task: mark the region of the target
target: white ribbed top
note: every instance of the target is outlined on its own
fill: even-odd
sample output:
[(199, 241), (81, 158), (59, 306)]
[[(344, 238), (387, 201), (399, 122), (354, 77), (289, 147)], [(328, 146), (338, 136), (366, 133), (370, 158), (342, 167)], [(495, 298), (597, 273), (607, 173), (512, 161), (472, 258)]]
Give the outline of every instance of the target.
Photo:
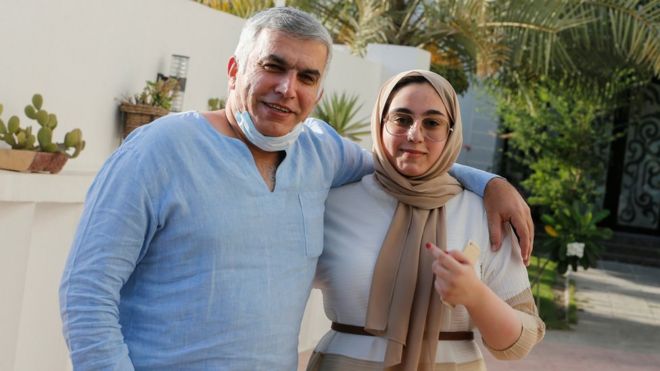
[[(314, 285), (323, 291), (325, 314), (332, 321), (359, 326), (364, 325), (374, 265), (398, 202), (382, 190), (372, 175), (365, 177), (359, 182), (331, 191), (326, 206), (324, 251), (319, 261)], [(468, 191), (463, 191), (446, 204), (447, 246), (449, 250), (463, 249), (469, 240), (475, 241), (482, 251), (474, 271), (498, 296), (505, 300), (516, 296), (529, 287), (528, 276), (520, 255), (520, 248), (512, 245), (511, 232), (507, 235), (499, 252), (493, 253), (490, 249), (487, 220), (481, 198)], [(325, 353), (338, 354), (358, 359), (378, 362), (383, 360), (387, 341), (381, 338), (340, 333), (330, 330), (319, 343), (316, 350)], [(475, 341), (443, 341), (439, 343), (436, 361), (442, 363), (465, 363), (483, 358)], [(441, 331), (467, 331), (473, 328), (467, 310), (459, 305), (452, 309), (447, 305), (443, 311)]]

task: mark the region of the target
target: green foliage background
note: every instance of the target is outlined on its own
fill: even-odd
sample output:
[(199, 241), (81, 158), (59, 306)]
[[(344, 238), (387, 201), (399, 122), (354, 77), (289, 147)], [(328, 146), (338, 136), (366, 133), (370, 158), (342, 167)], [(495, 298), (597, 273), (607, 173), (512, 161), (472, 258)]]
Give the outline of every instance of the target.
[[(508, 152), (513, 160), (527, 168), (529, 175), (520, 183), (529, 193), (528, 202), (541, 210), (543, 223), (549, 226), (544, 243), (549, 249), (551, 259), (558, 261), (557, 270), (563, 273), (570, 266), (575, 270), (579, 264), (585, 268), (596, 266), (601, 248), (598, 241), (610, 237), (611, 231), (596, 226), (609, 212), (601, 208), (610, 144), (616, 137), (612, 132), (613, 120), (608, 100), (584, 87), (568, 89), (565, 83), (542, 78), (535, 89), (502, 89), (498, 97), (498, 111), (506, 137), (514, 151)], [(585, 251), (582, 257), (567, 256), (566, 244), (572, 242), (585, 242)]]
[(340, 135), (345, 137), (354, 141), (359, 141), (361, 137), (370, 135), (369, 120), (357, 118), (357, 115), (362, 105), (358, 103), (359, 96), (355, 95), (350, 95), (343, 91), (341, 94), (333, 94), (328, 97), (326, 96), (317, 106), (312, 116), (324, 121), (332, 126)]

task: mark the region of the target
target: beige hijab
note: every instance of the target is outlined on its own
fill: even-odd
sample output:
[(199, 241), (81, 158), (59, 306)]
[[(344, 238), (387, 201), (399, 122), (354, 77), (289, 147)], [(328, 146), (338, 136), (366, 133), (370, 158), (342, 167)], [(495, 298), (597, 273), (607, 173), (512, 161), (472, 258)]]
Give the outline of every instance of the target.
[[(383, 244), (375, 267), (369, 300), (365, 329), (375, 335), (387, 337), (388, 343), (384, 365), (392, 370), (432, 370), (434, 366), (440, 323), (441, 300), (433, 288), (432, 255), (422, 247), (430, 241), (446, 251), (444, 204), (461, 190), (460, 183), (447, 173), (459, 154), (462, 144), (461, 118), (456, 93), (448, 81), (435, 73), (421, 70), (412, 70), (397, 75), (385, 83), (381, 90), (371, 118), (371, 129), (374, 148), (375, 178), (389, 194), (396, 198), (399, 202)], [(400, 174), (386, 158), (382, 138), (382, 123), (383, 111), (393, 89), (400, 80), (408, 76), (422, 76), (434, 87), (446, 107), (453, 129), (437, 162), (424, 174), (414, 177), (407, 177)]]

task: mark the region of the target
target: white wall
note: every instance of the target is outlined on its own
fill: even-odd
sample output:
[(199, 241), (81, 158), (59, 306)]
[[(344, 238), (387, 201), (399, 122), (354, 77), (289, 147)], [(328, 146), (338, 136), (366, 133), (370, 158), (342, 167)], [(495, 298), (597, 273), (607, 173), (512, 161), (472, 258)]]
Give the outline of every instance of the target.
[(33, 0), (29, 1), (3, 0), (0, 4), (0, 34), (4, 35), (2, 48), (5, 52), (0, 60), (0, 78), (3, 88), (0, 92), (0, 102), (5, 105), (4, 120), (11, 114), (18, 114), (25, 123), (23, 109), (35, 92), (42, 93), (45, 101), (44, 108), (57, 114), (60, 123), (55, 138), (61, 140), (65, 132), (76, 127), (81, 128), (87, 145), (81, 156), (65, 165), (67, 170), (96, 171), (119, 142), (120, 123), (117, 108), (118, 100), (127, 95), (141, 91), (147, 80), (154, 80), (158, 72), (168, 73), (171, 53), (191, 56), (184, 106), (189, 109), (205, 109), (208, 97), (222, 95), (226, 88), (226, 61), (233, 51), (243, 20), (208, 8), (188, 0), (125, 0), (101, 1), (71, 0)]
[[(343, 92), (350, 94), (357, 94), (359, 97), (360, 110), (356, 118), (369, 122), (372, 109), (378, 95), (378, 89), (384, 80), (382, 76), (384, 68), (383, 64), (376, 61), (361, 58), (350, 54), (345, 46), (339, 45), (335, 45), (333, 49), (333, 59), (325, 83), (325, 97), (335, 92), (339, 94)], [(371, 140), (368, 135), (361, 138), (360, 144), (365, 148), (371, 149)]]
[(378, 63), (383, 64), (381, 75), (381, 80), (385, 81), (396, 74), (411, 69), (429, 69), (431, 60), (431, 53), (425, 50), (409, 46), (382, 44), (368, 44), (365, 59)]
[(69, 368), (68, 354), (61, 330), (58, 301), (58, 286), (73, 235), (82, 207), (84, 195), (92, 180), (91, 176), (74, 174), (54, 176), (43, 174), (24, 174), (0, 170), (0, 280), (0, 291), (3, 303), (0, 308), (0, 370), (64, 370)]
[(476, 83), (472, 83), (469, 89), (463, 96), (459, 96), (459, 102), (461, 106), (461, 112), (463, 128), (463, 139), (464, 145), (460, 155), (457, 161), (462, 164), (488, 171), (493, 172), (493, 168), (497, 145), (498, 119), (496, 113), (495, 99), (488, 95), (487, 91)]

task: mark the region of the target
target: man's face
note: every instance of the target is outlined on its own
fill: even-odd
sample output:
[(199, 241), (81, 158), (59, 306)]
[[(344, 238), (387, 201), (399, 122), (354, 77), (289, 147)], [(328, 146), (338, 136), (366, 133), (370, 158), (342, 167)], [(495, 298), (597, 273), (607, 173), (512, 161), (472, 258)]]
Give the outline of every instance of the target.
[(230, 90), (234, 90), (237, 106), (233, 109), (240, 110), (247, 109), (251, 116), (257, 129), (265, 136), (281, 136), (290, 132), (295, 125), (307, 118), (320, 98), (321, 81), (328, 53), (326, 46), (319, 41), (296, 39), (285, 33), (266, 29), (260, 33), (246, 61), (237, 61), (244, 64), (239, 70), (236, 59), (232, 58), (229, 65)]

